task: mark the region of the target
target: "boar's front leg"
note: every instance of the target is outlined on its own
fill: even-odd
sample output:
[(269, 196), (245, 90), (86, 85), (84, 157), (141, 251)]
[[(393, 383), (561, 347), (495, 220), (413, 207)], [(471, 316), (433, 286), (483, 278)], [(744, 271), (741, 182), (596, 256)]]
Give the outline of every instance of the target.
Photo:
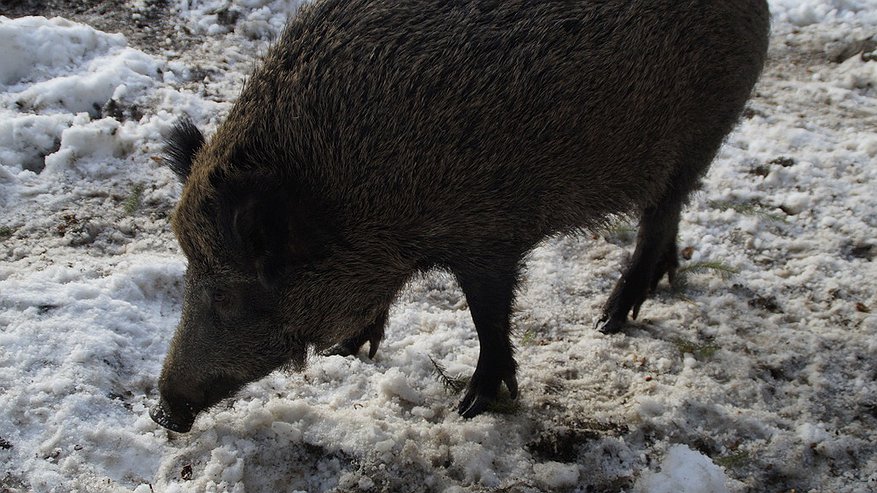
[(458, 411), (464, 418), (471, 418), (485, 411), (491, 403), (496, 400), (501, 383), (505, 383), (513, 399), (517, 397), (518, 389), (516, 377), (516, 364), (513, 357), (513, 348), (510, 338), (510, 313), (517, 281), (517, 266), (502, 271), (489, 273), (455, 272), (467, 300), (472, 318), (479, 338), (480, 350), (477, 366), (468, 386), (467, 392), (459, 404)]
[(672, 284), (679, 263), (676, 242), (683, 198), (682, 196), (672, 196), (664, 199), (656, 206), (645, 209), (641, 217), (636, 248), (629, 265), (617, 283), (604, 308), (599, 330), (607, 334), (619, 332), (627, 322), (628, 313), (632, 311), (631, 316), (636, 320), (641, 305), (655, 288), (662, 277), (666, 274)]
[(353, 337), (346, 339), (323, 352), (324, 356), (338, 355), (346, 357), (358, 354), (361, 347), (367, 342), (369, 342), (369, 347), (368, 358), (373, 359), (378, 349), (380, 342), (384, 335), (385, 326), (388, 316), (388, 310), (383, 310), (378, 316), (375, 321), (363, 329), (360, 333)]

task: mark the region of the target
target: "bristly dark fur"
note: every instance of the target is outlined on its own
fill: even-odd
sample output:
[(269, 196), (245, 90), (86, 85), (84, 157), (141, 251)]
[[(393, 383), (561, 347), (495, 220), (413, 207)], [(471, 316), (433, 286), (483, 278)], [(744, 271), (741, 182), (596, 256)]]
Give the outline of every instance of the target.
[(528, 252), (549, 236), (594, 228), (621, 214), (641, 219), (636, 250), (603, 309), (602, 332), (619, 332), (665, 276), (672, 279), (678, 265), (677, 234), (681, 211), (740, 115), (762, 68), (767, 50), (770, 16), (766, 0), (405, 0), (316, 0), (303, 7), (252, 74), (227, 117), (207, 144), (187, 119), (177, 124), (168, 143), (169, 164), (185, 182), (172, 227), (189, 261), (182, 318), (158, 381), (163, 403), (155, 413), (162, 425), (187, 430), (195, 414), (166, 415), (170, 409), (204, 410), (220, 394), (254, 380), (291, 361), (304, 361), (304, 350), (340, 343), (334, 354), (353, 355), (368, 341), (372, 357), (381, 339), (393, 300), (411, 277), (435, 267), (453, 272), (466, 298), (481, 347), (477, 365), (458, 410), (466, 418), (486, 411), (504, 384), (513, 398), (518, 392), (510, 319), (520, 268)]
[(183, 116), (175, 123), (164, 143), (163, 156), (164, 163), (176, 174), (182, 183), (186, 182), (191, 170), (194, 157), (203, 145), (205, 141), (203, 135), (188, 116)]

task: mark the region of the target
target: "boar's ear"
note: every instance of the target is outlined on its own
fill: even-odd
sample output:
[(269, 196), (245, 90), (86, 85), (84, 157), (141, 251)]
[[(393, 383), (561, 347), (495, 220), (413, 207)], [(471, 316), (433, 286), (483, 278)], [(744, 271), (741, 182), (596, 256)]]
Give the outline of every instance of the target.
[(284, 190), (276, 180), (260, 180), (233, 191), (227, 190), (220, 194), (219, 222), (222, 226), (224, 235), (236, 252), (239, 266), (245, 270), (255, 274), (266, 287), (276, 287), (284, 278), (288, 268), (292, 265), (322, 258), (328, 250), (331, 237), (325, 224), (310, 212), (313, 204), (300, 201), (295, 190)]
[(175, 123), (164, 143), (163, 156), (164, 163), (177, 175), (181, 182), (185, 183), (190, 173), (193, 160), (195, 155), (204, 144), (204, 137), (188, 116), (184, 116)]

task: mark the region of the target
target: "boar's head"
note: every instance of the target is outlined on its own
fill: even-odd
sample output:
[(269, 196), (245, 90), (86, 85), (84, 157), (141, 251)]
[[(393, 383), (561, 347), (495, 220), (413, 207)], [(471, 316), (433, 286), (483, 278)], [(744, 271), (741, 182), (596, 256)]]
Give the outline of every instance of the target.
[(363, 302), (368, 307), (368, 295), (358, 296), (354, 306), (350, 290), (370, 291), (367, 285), (347, 260), (339, 257), (336, 240), (326, 220), (315, 212), (314, 201), (294, 186), (288, 186), (272, 165), (235, 167), (228, 164), (229, 158), (218, 135), (208, 144), (189, 120), (183, 120), (174, 127), (165, 151), (170, 165), (184, 183), (182, 195), (172, 220), (173, 230), (188, 261), (182, 317), (167, 354), (159, 380), (160, 402), (150, 413), (155, 422), (173, 431), (188, 432), (198, 413), (235, 393), (243, 386), (283, 366), (303, 367), (308, 348), (324, 349), (348, 333), (370, 322), (376, 310), (362, 310)]

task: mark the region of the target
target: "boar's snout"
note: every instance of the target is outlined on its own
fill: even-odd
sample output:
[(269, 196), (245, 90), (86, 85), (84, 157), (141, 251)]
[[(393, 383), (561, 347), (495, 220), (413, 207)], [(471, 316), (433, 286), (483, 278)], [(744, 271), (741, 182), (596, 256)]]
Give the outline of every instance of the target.
[(150, 412), (150, 417), (158, 424), (172, 431), (184, 433), (190, 430), (197, 415), (205, 406), (203, 395), (194, 385), (180, 385), (179, 379), (173, 379), (164, 374), (159, 381), (160, 401)]
[(157, 405), (150, 410), (150, 416), (156, 423), (169, 430), (182, 433), (190, 431), (198, 411), (187, 402), (173, 403), (162, 397)]
[(160, 399), (158, 404), (150, 410), (150, 417), (158, 424), (172, 431), (184, 433), (189, 431), (199, 413), (233, 394), (245, 384), (229, 377), (216, 377), (204, 383), (188, 382), (184, 384), (164, 375), (159, 382)]

